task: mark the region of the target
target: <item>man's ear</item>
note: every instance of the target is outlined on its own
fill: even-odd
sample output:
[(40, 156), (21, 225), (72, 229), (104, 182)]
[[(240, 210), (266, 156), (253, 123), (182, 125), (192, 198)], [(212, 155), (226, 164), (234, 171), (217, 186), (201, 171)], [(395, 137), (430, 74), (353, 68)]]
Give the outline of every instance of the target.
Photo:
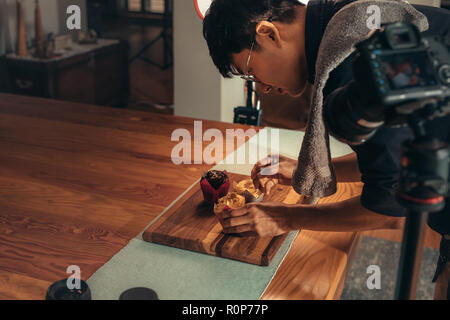
[(273, 23), (266, 21), (262, 21), (257, 24), (256, 29), (256, 39), (259, 45), (263, 47), (268, 46), (272, 46), (281, 47), (281, 40), (280, 33), (278, 29)]

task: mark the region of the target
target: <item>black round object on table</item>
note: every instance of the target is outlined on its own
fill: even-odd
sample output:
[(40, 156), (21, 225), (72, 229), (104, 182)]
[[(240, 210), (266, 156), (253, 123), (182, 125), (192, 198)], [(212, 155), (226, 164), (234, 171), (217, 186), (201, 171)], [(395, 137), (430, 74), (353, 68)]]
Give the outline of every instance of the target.
[(89, 287), (86, 282), (80, 279), (80, 289), (69, 289), (67, 285), (67, 279), (63, 279), (52, 284), (47, 291), (46, 296), (46, 300), (91, 300), (91, 292)]
[(159, 300), (157, 293), (153, 290), (148, 288), (140, 287), (136, 287), (138, 288), (132, 288), (125, 291), (120, 295), (119, 300)]

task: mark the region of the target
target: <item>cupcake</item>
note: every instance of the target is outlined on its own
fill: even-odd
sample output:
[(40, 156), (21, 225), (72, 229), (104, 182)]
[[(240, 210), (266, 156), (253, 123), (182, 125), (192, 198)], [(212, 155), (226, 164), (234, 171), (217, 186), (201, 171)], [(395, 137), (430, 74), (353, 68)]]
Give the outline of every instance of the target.
[(244, 196), (246, 203), (248, 203), (262, 200), (263, 195), (260, 190), (255, 187), (253, 183), (252, 179), (247, 179), (241, 181), (237, 183), (233, 180), (233, 191), (239, 194), (240, 195)]
[(217, 217), (218, 218), (220, 223), (223, 225), (223, 220), (217, 216), (220, 213), (225, 210), (230, 210), (239, 208), (244, 206), (245, 204), (245, 198), (235, 192), (231, 192), (225, 196), (220, 198), (214, 206), (214, 212)]
[(203, 174), (200, 183), (201, 189), (203, 193), (204, 199), (207, 203), (213, 204), (217, 202), (218, 199), (227, 195), (229, 188), (230, 184), (228, 176), (226, 171), (213, 170), (209, 170), (207, 173)]

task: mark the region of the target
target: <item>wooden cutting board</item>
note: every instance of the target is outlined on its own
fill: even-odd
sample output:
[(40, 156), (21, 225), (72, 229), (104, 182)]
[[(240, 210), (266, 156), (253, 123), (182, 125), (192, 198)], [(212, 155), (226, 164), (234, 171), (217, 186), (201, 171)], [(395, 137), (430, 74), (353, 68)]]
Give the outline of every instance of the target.
[[(237, 260), (257, 265), (268, 266), (288, 234), (273, 237), (265, 237), (247, 236), (227, 235), (222, 232), (222, 227), (215, 215), (212, 207), (204, 202), (199, 182), (142, 234), (145, 241), (203, 253)], [(273, 201), (291, 204), (300, 203), (301, 197), (291, 187), (277, 186), (272, 189), (270, 196), (265, 196), (263, 202)], [(247, 176), (229, 173), (230, 182), (234, 181), (238, 182), (251, 177)]]

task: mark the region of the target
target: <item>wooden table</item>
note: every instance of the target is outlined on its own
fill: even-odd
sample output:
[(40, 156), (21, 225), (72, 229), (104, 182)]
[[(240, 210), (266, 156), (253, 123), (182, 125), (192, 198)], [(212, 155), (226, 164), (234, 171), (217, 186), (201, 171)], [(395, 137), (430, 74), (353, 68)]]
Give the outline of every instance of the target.
[[(193, 136), (193, 119), (6, 94), (0, 94), (0, 248), (0, 299), (42, 299), (51, 282), (67, 277), (66, 268), (70, 265), (80, 265), (82, 279), (86, 280), (141, 231), (187, 188), (199, 178), (202, 171), (212, 167), (207, 165), (176, 165), (171, 162), (171, 150), (178, 142), (171, 142), (171, 133), (178, 128), (188, 129)], [(301, 231), (262, 299), (328, 299), (339, 298), (359, 237), (357, 233), (340, 233)], [(358, 194), (362, 188), (359, 184), (340, 184), (338, 194), (321, 201), (337, 201)], [(203, 120), (203, 130), (217, 128), (224, 132), (228, 128), (249, 128), (245, 126)]]

